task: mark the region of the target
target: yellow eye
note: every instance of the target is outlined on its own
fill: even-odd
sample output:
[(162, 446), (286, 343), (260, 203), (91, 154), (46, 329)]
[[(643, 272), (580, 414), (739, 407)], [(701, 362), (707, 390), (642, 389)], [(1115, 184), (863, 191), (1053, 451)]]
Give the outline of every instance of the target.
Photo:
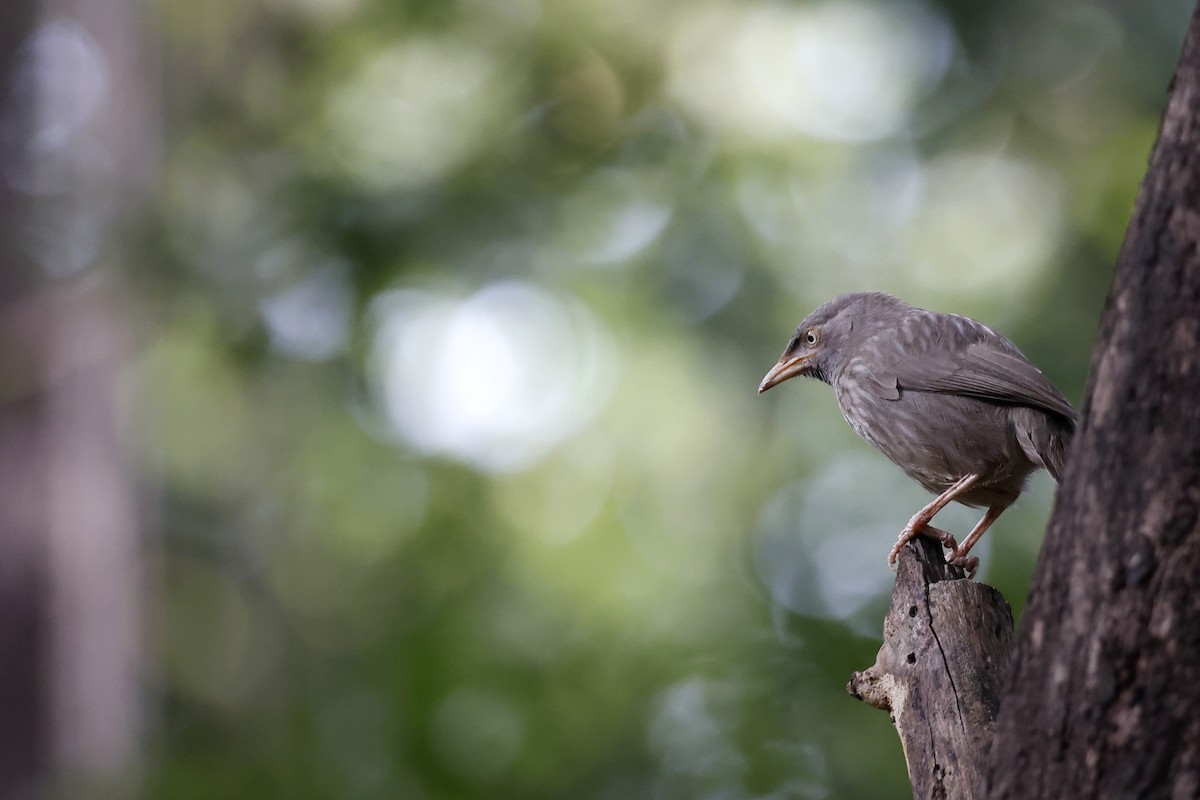
[(818, 335), (816, 331), (811, 329), (804, 334), (804, 339), (808, 345), (815, 345), (818, 341)]

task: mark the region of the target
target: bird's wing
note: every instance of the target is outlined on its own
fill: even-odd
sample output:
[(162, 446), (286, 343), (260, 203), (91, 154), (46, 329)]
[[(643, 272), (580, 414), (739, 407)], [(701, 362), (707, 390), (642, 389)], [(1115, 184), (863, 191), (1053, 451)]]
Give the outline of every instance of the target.
[(985, 341), (972, 343), (963, 348), (943, 353), (929, 353), (903, 360), (897, 364), (894, 374), (899, 388), (915, 391), (961, 395), (1040, 408), (1061, 415), (1071, 421), (1076, 419), (1075, 411), (1056, 388), (1036, 367), (1019, 355), (1003, 351)]

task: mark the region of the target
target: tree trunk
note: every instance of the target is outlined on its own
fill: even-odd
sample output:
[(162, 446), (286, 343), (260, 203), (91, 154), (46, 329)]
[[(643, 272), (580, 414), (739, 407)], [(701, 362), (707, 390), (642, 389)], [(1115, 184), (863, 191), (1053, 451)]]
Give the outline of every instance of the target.
[(996, 730), (987, 777), (989, 796), (997, 798), (1194, 798), (1200, 796), (1200, 277), (1200, 17), (1193, 16), (1159, 136), (1135, 208), (1101, 324), (1079, 429), (1038, 564)]
[(961, 572), (947, 567), (940, 543), (920, 536), (902, 550), (890, 609), (884, 624), (884, 641), (874, 666), (854, 674), (846, 690), (855, 697), (889, 713), (900, 737), (915, 797), (956, 799), (980, 797), (985, 761), (1013, 642), (1013, 622), (1010, 607), (994, 588), (965, 579)]
[[(139, 95), (133, 82), (132, 6), (123, 0), (60, 0), (53, 2), (6, 0), (0, 27), (0, 798), (132, 796), (140, 722), (140, 630), (137, 510), (121, 437), (123, 422), (121, 368), (129, 352), (120, 282), (106, 266), (98, 235), (106, 229), (135, 165), (129, 159), (143, 120), (129, 100)], [(93, 93), (94, 109), (79, 113), (80, 84)]]
[(11, 309), (27, 288), (32, 270), (21, 237), (25, 199), (8, 175), (27, 173), (32, 155), (24, 146), (33, 122), (33, 107), (20, 80), (22, 47), (33, 29), (38, 5), (32, 0), (10, 0), (0, 18), (0, 170), (0, 262), (0, 375), (4, 382), (0, 396), (0, 698), (0, 797), (32, 797), (38, 778), (48, 759), (48, 718), (44, 705), (49, 634), (46, 625), (50, 589), (46, 578), (48, 553), (38, 510), (44, 465), (30, 453), (41, 448), (40, 424), (45, 409), (40, 397), (11, 388), (36, 368), (36, 360), (20, 340), (20, 331), (8, 323)]

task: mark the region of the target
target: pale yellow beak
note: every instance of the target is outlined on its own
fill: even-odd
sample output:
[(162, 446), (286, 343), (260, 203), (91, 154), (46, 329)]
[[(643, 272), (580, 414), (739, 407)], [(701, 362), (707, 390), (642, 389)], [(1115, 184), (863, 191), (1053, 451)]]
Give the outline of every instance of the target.
[(804, 353), (794, 357), (781, 359), (764, 377), (758, 389), (758, 393), (761, 394), (771, 388), (801, 373), (812, 356), (812, 353)]

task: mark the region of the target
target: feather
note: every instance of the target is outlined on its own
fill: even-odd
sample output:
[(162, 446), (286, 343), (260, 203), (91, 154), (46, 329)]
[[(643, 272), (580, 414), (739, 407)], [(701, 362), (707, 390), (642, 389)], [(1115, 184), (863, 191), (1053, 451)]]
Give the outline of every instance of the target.
[(894, 373), (899, 388), (911, 391), (959, 395), (1042, 409), (1065, 418), (1073, 426), (1077, 416), (1072, 407), (1045, 376), (1004, 339), (1003, 345), (985, 340), (974, 342), (960, 349), (922, 354), (905, 359), (895, 366)]

